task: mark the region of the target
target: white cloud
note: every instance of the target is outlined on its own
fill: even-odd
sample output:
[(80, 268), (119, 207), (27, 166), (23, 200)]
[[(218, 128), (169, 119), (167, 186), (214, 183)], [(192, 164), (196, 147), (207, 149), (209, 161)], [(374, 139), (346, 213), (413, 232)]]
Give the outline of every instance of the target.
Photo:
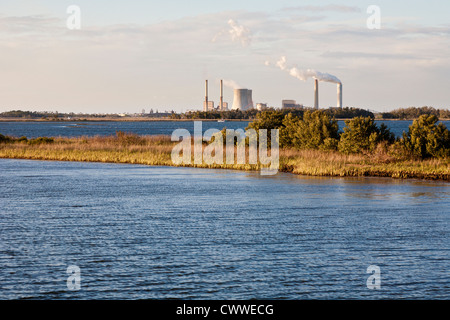
[(251, 33), (249, 29), (242, 25), (240, 25), (235, 21), (233, 19), (229, 19), (228, 24), (230, 28), (226, 31), (223, 30), (215, 35), (212, 40), (212, 42), (215, 42), (225, 34), (229, 34), (232, 41), (235, 42), (240, 42), (243, 47), (244, 45), (244, 47), (249, 45), (251, 41)]
[[(0, 75), (0, 111), (19, 106), (54, 106), (63, 111), (98, 108), (99, 112), (112, 111), (135, 111), (144, 108), (166, 106), (177, 110), (200, 107), (203, 96), (203, 82), (205, 78), (232, 79), (254, 89), (254, 97), (275, 106), (292, 92), (299, 102), (308, 105), (310, 87), (263, 65), (274, 65), (279, 56), (288, 56), (292, 62), (316, 70), (328, 71), (344, 81), (346, 105), (365, 105), (369, 107), (410, 105), (423, 103), (437, 105), (450, 100), (445, 77), (450, 71), (450, 26), (399, 25), (376, 32), (367, 29), (363, 20), (359, 26), (356, 20), (339, 22), (313, 19), (314, 10), (298, 18), (298, 11), (278, 13), (250, 12), (224, 12), (187, 17), (177, 20), (144, 25), (130, 24), (112, 25), (103, 27), (83, 25), (81, 30), (72, 31), (65, 28), (65, 21), (49, 16), (0, 17)], [(321, 91), (321, 101), (327, 102), (327, 90)], [(335, 103), (334, 91), (329, 97), (330, 105)], [(225, 30), (218, 21), (229, 22)], [(218, 35), (216, 43), (208, 41)], [(375, 87), (377, 97), (370, 96)], [(426, 94), (428, 89), (435, 93), (431, 96)], [(397, 91), (394, 97), (389, 91)]]

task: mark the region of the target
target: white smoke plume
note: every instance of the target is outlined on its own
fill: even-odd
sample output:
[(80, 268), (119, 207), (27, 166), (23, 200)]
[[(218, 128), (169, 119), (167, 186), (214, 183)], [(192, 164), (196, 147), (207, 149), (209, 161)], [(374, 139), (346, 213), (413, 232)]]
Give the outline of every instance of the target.
[(243, 46), (247, 46), (251, 41), (250, 35), (250, 31), (245, 27), (242, 25), (238, 25), (234, 20), (230, 19), (228, 22), (231, 28), (229, 31), (230, 35), (231, 35), (232, 41), (240, 41)]
[(230, 25), (230, 29), (226, 31), (222, 31), (217, 34), (213, 37), (212, 42), (216, 42), (219, 37), (226, 33), (227, 33), (231, 36), (231, 40), (234, 42), (240, 42), (243, 46), (247, 46), (250, 44), (251, 40), (251, 33), (249, 29), (242, 25), (238, 25), (238, 23), (232, 19), (229, 19), (228, 22), (229, 27)]
[[(323, 73), (312, 69), (301, 70), (296, 67), (287, 67), (287, 60), (285, 56), (282, 56), (276, 63), (275, 65), (282, 70), (288, 72), (292, 76), (300, 80), (305, 81), (311, 78), (316, 79), (320, 81), (336, 83), (341, 83), (341, 81), (335, 76), (327, 73)], [(267, 60), (265, 65), (271, 65), (267, 64)]]
[(228, 87), (234, 89), (240, 89), (244, 87), (241, 86), (233, 80), (223, 80), (223, 84)]

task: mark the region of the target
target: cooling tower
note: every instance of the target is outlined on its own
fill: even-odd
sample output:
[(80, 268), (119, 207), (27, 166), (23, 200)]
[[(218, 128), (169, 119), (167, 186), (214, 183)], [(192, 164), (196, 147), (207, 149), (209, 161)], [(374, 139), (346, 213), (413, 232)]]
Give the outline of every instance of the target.
[(318, 109), (319, 107), (319, 96), (318, 89), (319, 91), (319, 86), (318, 82), (319, 83), (318, 79), (315, 79), (314, 90), (314, 109)]
[(338, 108), (342, 108), (342, 83), (338, 83), (337, 86), (337, 106)]
[(247, 104), (245, 110), (251, 109), (253, 108), (252, 91), (253, 90), (248, 89), (247, 92)]
[(247, 110), (253, 108), (252, 94), (252, 90), (244, 89), (234, 89), (234, 98), (232, 108), (232, 110)]

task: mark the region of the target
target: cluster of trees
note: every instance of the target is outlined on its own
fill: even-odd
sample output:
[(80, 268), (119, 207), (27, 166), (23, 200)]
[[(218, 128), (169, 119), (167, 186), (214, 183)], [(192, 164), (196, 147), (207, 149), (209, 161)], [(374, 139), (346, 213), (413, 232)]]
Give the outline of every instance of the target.
[(331, 116), (336, 118), (337, 119), (348, 119), (356, 117), (368, 117), (375, 118), (374, 114), (370, 111), (362, 109), (356, 108), (350, 107), (352, 108), (346, 107), (342, 108), (330, 108), (325, 110), (325, 112)]
[(422, 115), (433, 115), (441, 119), (450, 119), (450, 110), (442, 109), (437, 109), (430, 107), (425, 106), (425, 107), (418, 108), (414, 107), (397, 109), (390, 112), (381, 113), (381, 119), (402, 119), (406, 120), (417, 119)]
[(279, 111), (265, 111), (260, 113), (255, 121), (249, 124), (249, 128), (257, 130), (262, 129), (280, 129), (280, 147), (300, 149), (336, 150), (345, 154), (358, 153), (371, 153), (381, 145), (402, 156), (411, 156), (422, 159), (431, 157), (444, 158), (450, 156), (450, 138), (449, 131), (444, 124), (438, 123), (438, 118), (433, 115), (422, 115), (409, 126), (408, 132), (404, 132), (403, 137), (396, 139), (394, 134), (382, 123), (379, 127), (370, 116), (366, 117), (360, 116), (345, 121), (343, 132), (339, 131), (337, 120), (325, 111), (305, 111), (303, 115), (285, 114)]
[[(258, 111), (257, 108), (243, 111), (241, 110), (219, 111), (190, 111), (183, 114), (172, 114), (170, 118), (177, 119), (247, 119), (254, 120), (262, 111)], [(337, 119), (353, 118), (359, 116), (369, 117), (374, 118), (375, 116), (372, 112), (362, 109), (345, 107), (347, 108), (330, 108), (325, 110), (326, 113)], [(306, 111), (312, 109), (304, 108), (287, 108), (279, 110), (283, 115), (291, 114), (302, 117)], [(273, 108), (267, 108), (263, 111), (276, 112), (277, 110)]]
[(0, 113), (0, 117), (9, 118), (20, 118), (33, 119), (37, 119), (47, 117), (58, 117), (58, 113), (50, 112), (43, 112), (33, 111), (35, 112), (30, 111), (12, 110), (13, 111), (9, 111)]

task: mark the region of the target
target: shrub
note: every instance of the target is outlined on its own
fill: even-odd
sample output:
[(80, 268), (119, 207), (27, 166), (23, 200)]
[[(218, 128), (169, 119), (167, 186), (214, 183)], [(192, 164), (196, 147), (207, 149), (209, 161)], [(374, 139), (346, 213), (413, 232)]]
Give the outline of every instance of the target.
[(291, 113), (288, 113), (284, 118), (282, 122), (283, 126), (281, 130), (280, 131), (280, 147), (293, 147), (294, 145), (295, 136), (298, 129), (299, 123), (302, 119), (297, 116), (296, 116)]
[(338, 147), (339, 151), (347, 154), (371, 151), (375, 150), (375, 149), (379, 143), (385, 141), (388, 143), (393, 143), (395, 138), (393, 133), (383, 124), (378, 128), (373, 119), (369, 117), (357, 117), (353, 119), (345, 121), (344, 131), (341, 136)]
[(259, 129), (267, 129), (267, 145), (271, 147), (271, 129), (280, 129), (280, 133), (284, 127), (283, 122), (284, 116), (282, 112), (278, 111), (263, 111), (257, 115), (256, 120), (250, 123), (246, 129), (255, 129), (255, 130), (259, 136)]
[(28, 140), (28, 144), (32, 145), (37, 144), (44, 144), (53, 143), (54, 141), (54, 139), (53, 138), (43, 137), (39, 137), (37, 138)]
[(402, 141), (406, 149), (410, 151), (415, 156), (423, 159), (431, 157), (442, 158), (450, 156), (450, 136), (449, 131), (444, 124), (440, 123), (436, 125), (438, 118), (433, 115), (423, 115), (416, 119), (409, 127), (408, 133), (403, 133)]
[(255, 129), (258, 133), (260, 129), (267, 129), (270, 133), (270, 129), (279, 129), (283, 127), (283, 120), (284, 116), (282, 112), (278, 111), (264, 111), (260, 113), (257, 116), (256, 120), (249, 124), (248, 128)]
[(286, 143), (290, 142), (290, 145), (298, 149), (312, 149), (335, 150), (337, 147), (339, 135), (338, 130), (339, 130), (337, 121), (331, 118), (327, 113), (320, 111), (306, 111), (303, 116), (303, 119), (285, 118), (286, 133), (285, 134)]
[(5, 143), (10, 142), (12, 141), (11, 137), (2, 135), (1, 133), (0, 135), (0, 143)]
[(143, 145), (146, 143), (144, 138), (138, 135), (133, 133), (129, 133), (121, 131), (116, 131), (116, 136), (120, 144), (125, 145)]

